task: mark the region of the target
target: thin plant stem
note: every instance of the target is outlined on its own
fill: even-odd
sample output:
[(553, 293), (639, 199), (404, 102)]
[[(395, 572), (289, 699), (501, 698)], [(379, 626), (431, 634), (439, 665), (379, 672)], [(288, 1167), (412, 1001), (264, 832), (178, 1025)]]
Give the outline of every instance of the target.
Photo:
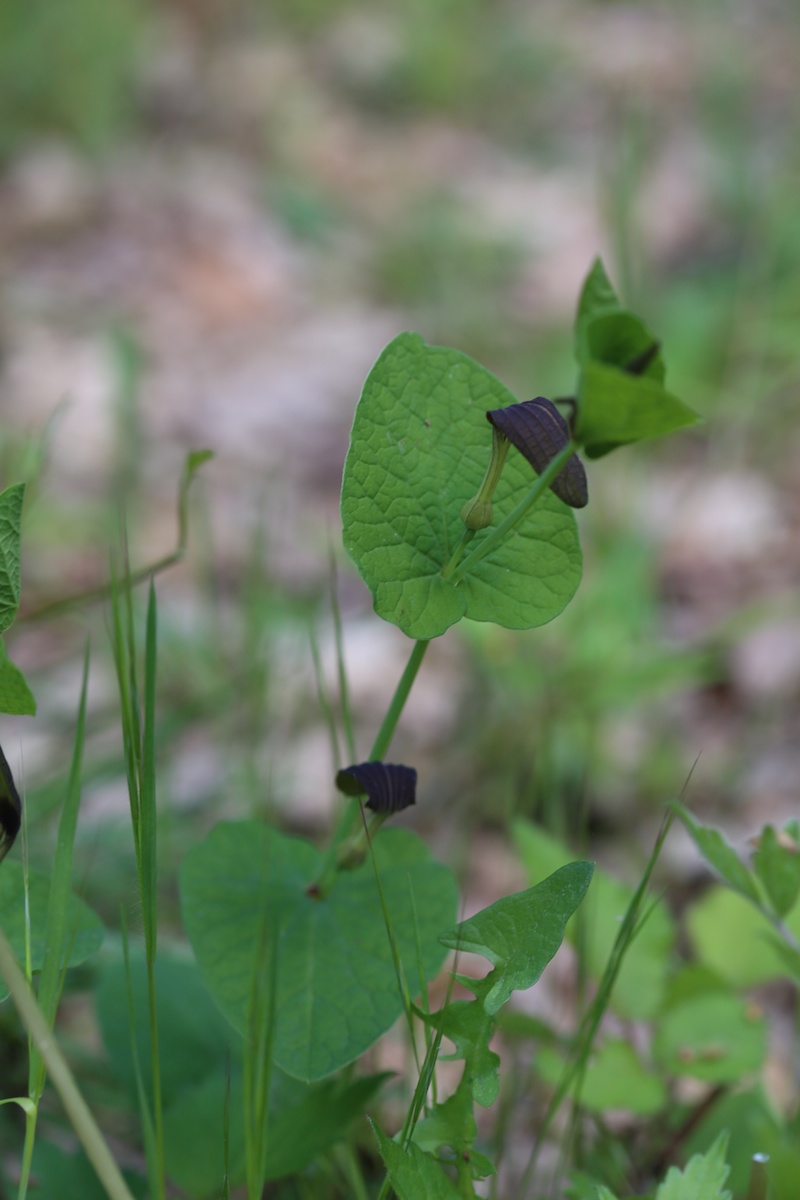
[(46, 1067), (49, 1076), (61, 1099), (68, 1117), (110, 1200), (134, 1200), (84, 1099), (78, 1088), (71, 1071), (19, 965), (4, 933), (0, 928), (0, 970), (19, 1014)]
[[(344, 811), (327, 851), (318, 878), (309, 886), (309, 891), (317, 896), (324, 896), (330, 889), (341, 867), (339, 848), (349, 838), (356, 838), (357, 844), (353, 847), (356, 858), (367, 850), (367, 827), (357, 830), (361, 809), (360, 800), (352, 798)], [(407, 699), (425, 655), (429, 641), (419, 639), (414, 645), (369, 755), (369, 761), (381, 760), (387, 752)], [(380, 814), (372, 814), (373, 819), (368, 825), (368, 836), (375, 837), (385, 818)]]
[(532, 486), (526, 495), (512, 511), (500, 524), (489, 531), (462, 561), (457, 562), (455, 554), (441, 572), (443, 578), (448, 579), (455, 583), (471, 572), (477, 564), (500, 544), (550, 486), (553, 481), (579, 447), (575, 440), (570, 440), (548, 465)]

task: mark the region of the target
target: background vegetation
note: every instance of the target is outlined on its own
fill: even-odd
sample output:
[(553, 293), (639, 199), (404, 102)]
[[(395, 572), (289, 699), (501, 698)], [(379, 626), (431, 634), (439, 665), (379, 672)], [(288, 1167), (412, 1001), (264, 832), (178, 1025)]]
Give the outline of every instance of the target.
[[(368, 595), (340, 550), (338, 491), (350, 422), (363, 379), (383, 344), (405, 327), (478, 357), (521, 398), (562, 393), (574, 376), (570, 331), (578, 287), (594, 255), (602, 253), (622, 295), (663, 338), (673, 390), (704, 414), (706, 424), (662, 444), (642, 445), (590, 470), (591, 505), (579, 518), (586, 562), (584, 585), (562, 619), (530, 635), (466, 622), (432, 647), (394, 750), (418, 768), (421, 788), (410, 823), (459, 874), (468, 913), (532, 880), (517, 819), (530, 818), (630, 887), (641, 877), (666, 801), (677, 796), (694, 764), (686, 803), (748, 855), (751, 834), (796, 815), (800, 689), (797, 394), (800, 381), (800, 225), (797, 219), (800, 32), (795, 4), (707, 0), (697, 5), (399, 0), (390, 7), (318, 1), (7, 0), (0, 10), (0, 249), (2, 253), (0, 482), (28, 482), (23, 530), (22, 607), (8, 646), (38, 697), (37, 718), (2, 718), (1, 743), (26, 796), (30, 864), (50, 868), (71, 763), (86, 636), (92, 651), (75, 881), (109, 929), (141, 933), (107, 603), (64, 604), (106, 581), (123, 505), (134, 569), (168, 554), (177, 541), (175, 500), (187, 451), (214, 451), (193, 485), (188, 555), (160, 578), (156, 746), (162, 938), (179, 936), (176, 872), (188, 848), (222, 817), (269, 817), (286, 830), (322, 833), (334, 804), (331, 751), (313, 655), (321, 662), (323, 696), (336, 691), (333, 589), (338, 597), (357, 744), (365, 755), (404, 660), (403, 636), (373, 617)], [(770, 1014), (770, 1046), (757, 1077), (767, 1101), (753, 1108), (733, 1079), (723, 1081), (730, 1128), (796, 1125), (795, 992), (740, 944), (742, 913), (726, 914), (727, 943), (708, 912), (721, 901), (688, 838), (673, 829), (655, 871), (680, 932), (675, 961), (696, 959)], [(89, 964), (70, 974), (59, 1027), (94, 1104), (132, 1161), (130, 1121), (114, 1072), (113, 986)], [(541, 1103), (529, 1075), (529, 1042), (515, 1043), (509, 1019), (511, 1073), (528, 1105), (493, 1137), (507, 1137), (509, 1179), (523, 1162)], [(92, 1195), (53, 1101), (36, 1168), (58, 1172), (60, 1197)], [(2, 1008), (4, 1095), (25, 1092), (21, 1031), (8, 1004)], [(638, 1161), (661, 1167), (653, 1125), (617, 1111), (600, 1129), (640, 1138)], [(546, 1016), (576, 1000), (567, 963), (533, 993)], [(21, 1131), (16, 1108), (0, 1108), (5, 1176), (14, 1178)], [(644, 1189), (616, 1160), (611, 1136), (585, 1168)], [(274, 1185), (281, 1195), (342, 1194), (334, 1167), (324, 1178)], [(375, 1053), (374, 1069), (398, 1064), (397, 1036)], [(648, 1012), (617, 1013), (624, 1034)], [(383, 1128), (393, 1128), (393, 1093), (383, 1101)], [(745, 1194), (746, 1154), (734, 1190)]]

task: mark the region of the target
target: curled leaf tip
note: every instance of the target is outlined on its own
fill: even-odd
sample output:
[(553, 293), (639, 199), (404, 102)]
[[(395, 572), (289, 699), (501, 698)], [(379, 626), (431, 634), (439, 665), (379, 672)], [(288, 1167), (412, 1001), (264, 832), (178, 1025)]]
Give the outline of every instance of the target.
[[(487, 418), (520, 452), (530, 462), (537, 474), (541, 474), (570, 441), (570, 432), (566, 420), (551, 401), (542, 396), (529, 401), (486, 412)], [(577, 454), (573, 454), (551, 484), (551, 490), (566, 504), (575, 508), (584, 507), (588, 502), (588, 490), (584, 466)]]
[(401, 764), (394, 764), (372, 761), (343, 768), (336, 773), (336, 787), (349, 796), (367, 795), (366, 807), (378, 814), (394, 814), (415, 803), (417, 773), (415, 769)]

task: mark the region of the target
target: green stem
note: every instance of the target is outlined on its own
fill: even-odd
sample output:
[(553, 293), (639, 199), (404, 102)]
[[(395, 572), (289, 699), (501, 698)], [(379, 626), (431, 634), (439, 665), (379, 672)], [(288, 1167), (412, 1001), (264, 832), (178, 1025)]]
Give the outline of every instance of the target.
[(477, 530), (465, 528), (457, 545), (450, 559), (441, 571), (442, 578), (446, 579), (451, 578), (462, 557), (464, 551), (474, 537)]
[[(367, 846), (367, 837), (376, 835), (385, 819), (385, 815), (373, 813), (368, 829), (357, 827), (361, 812), (361, 802), (355, 798), (350, 801), (342, 815), (327, 851), (319, 874), (309, 889), (309, 893), (319, 897), (327, 894), (340, 870), (362, 860)], [(428, 640), (417, 640), (415, 644), (388, 708), (369, 755), (369, 761), (382, 760), (387, 752), (407, 699), (429, 644)]]
[(415, 644), (378, 733), (373, 744), (368, 761), (382, 760), (388, 749), (403, 709), (429, 644), (428, 640), (418, 640)]
[(0, 969), (18, 1012), (46, 1067), (50, 1078), (61, 1099), (68, 1117), (110, 1200), (134, 1200), (83, 1097), (79, 1091), (69, 1067), (41, 1011), (4, 933), (0, 929)]
[(535, 482), (527, 494), (505, 519), (488, 533), (460, 564), (451, 569), (452, 559), (442, 571), (442, 576), (456, 583), (467, 574), (506, 537), (539, 499), (579, 447), (575, 440), (570, 440), (549, 464)]

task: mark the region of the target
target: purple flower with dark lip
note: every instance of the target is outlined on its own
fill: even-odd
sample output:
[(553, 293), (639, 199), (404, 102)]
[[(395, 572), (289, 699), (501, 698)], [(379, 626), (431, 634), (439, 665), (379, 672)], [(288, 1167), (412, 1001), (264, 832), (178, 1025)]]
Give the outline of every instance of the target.
[[(542, 396), (529, 401), (486, 412), (487, 418), (520, 452), (531, 464), (538, 475), (542, 474), (549, 464), (564, 448), (570, 440), (570, 432), (566, 420), (551, 401)], [(588, 489), (584, 466), (577, 454), (573, 454), (550, 485), (551, 490), (566, 504), (575, 508), (584, 507), (588, 502)]]
[(372, 761), (343, 768), (336, 774), (336, 787), (347, 795), (354, 796), (367, 795), (366, 807), (376, 813), (386, 815), (394, 814), (415, 803), (417, 773), (415, 769), (401, 764), (391, 764), (378, 761)]

